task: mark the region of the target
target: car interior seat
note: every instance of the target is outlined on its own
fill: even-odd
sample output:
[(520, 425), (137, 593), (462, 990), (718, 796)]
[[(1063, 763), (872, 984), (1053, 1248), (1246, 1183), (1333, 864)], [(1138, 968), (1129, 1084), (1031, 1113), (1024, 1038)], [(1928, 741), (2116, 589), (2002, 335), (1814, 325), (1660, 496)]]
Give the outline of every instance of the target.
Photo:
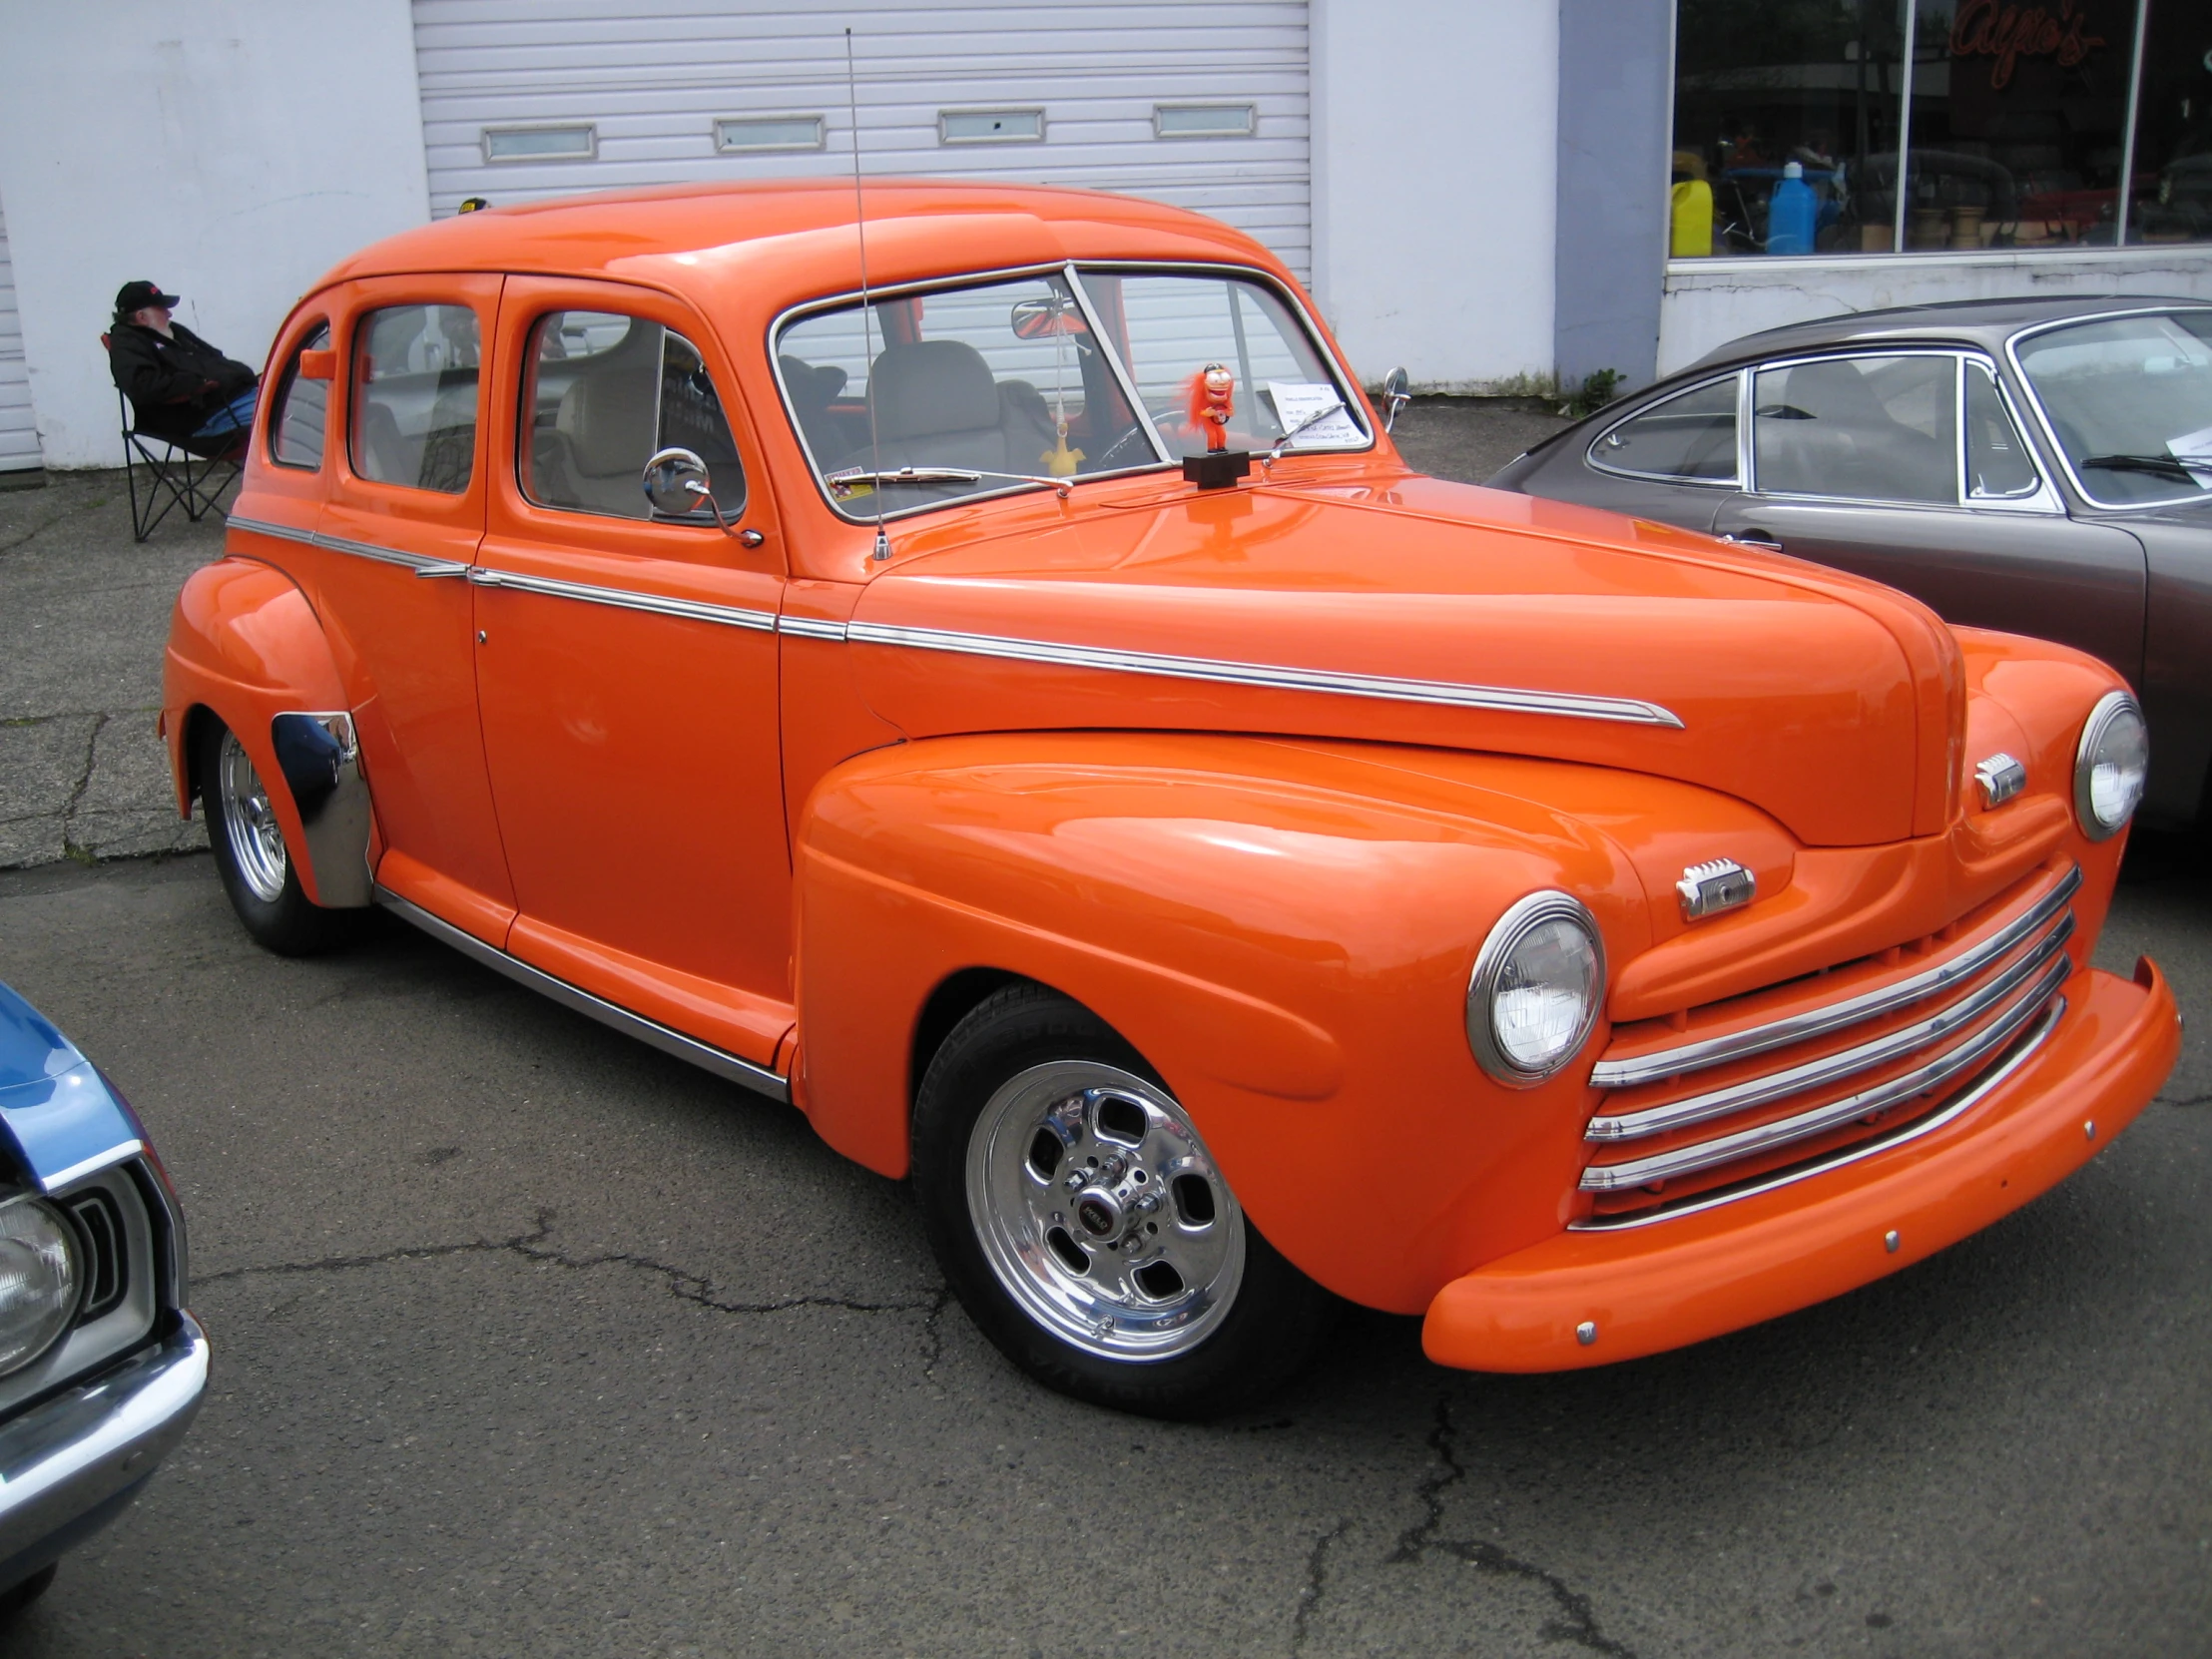
[(585, 360), (571, 360), (575, 376), (561, 395), (552, 430), (534, 434), (533, 479), (546, 503), (629, 517), (648, 517), (651, 509), (641, 490), (641, 475), (657, 440), (662, 374), (662, 327), (634, 319), (626, 335), (611, 348)]
[(1860, 367), (1850, 359), (1800, 363), (1784, 373), (1780, 402), (1770, 401), (1762, 389), (1757, 416), (1758, 485), (1761, 491), (1882, 500), (1948, 503), (1956, 500), (1954, 432), (1949, 441), (1935, 438), (1893, 417)]

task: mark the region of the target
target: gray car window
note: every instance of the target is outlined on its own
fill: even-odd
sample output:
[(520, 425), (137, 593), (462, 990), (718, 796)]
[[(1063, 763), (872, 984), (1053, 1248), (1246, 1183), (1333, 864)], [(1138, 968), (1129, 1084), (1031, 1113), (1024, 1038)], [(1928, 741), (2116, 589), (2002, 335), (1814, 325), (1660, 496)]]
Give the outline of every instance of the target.
[(1923, 504), (1956, 504), (1956, 358), (1946, 355), (1905, 354), (1821, 359), (1762, 369), (1754, 381), (1754, 458), (1757, 487), (1760, 492)]
[(1965, 387), (1966, 477), (1968, 500), (2006, 500), (2033, 494), (2040, 485), (2038, 472), (1987, 367), (1977, 362), (1967, 366)]
[(1738, 378), (1733, 375), (1666, 399), (1610, 427), (1589, 449), (1590, 463), (1604, 470), (1655, 479), (1719, 483), (1735, 483), (1738, 471), (1737, 450)]

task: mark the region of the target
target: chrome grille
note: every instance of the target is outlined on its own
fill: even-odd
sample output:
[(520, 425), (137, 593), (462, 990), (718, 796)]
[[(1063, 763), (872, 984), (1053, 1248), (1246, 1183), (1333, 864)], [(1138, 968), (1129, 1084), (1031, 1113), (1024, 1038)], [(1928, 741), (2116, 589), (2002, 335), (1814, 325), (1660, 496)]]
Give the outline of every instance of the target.
[(2077, 866), (2040, 872), (1936, 935), (1797, 981), (1691, 1011), (1688, 1035), (1661, 1019), (1618, 1028), (1591, 1081), (1608, 1090), (1585, 1130), (1592, 1151), (1579, 1183), (1594, 1207), (1582, 1227), (1619, 1225), (1740, 1183), (1764, 1181), (1786, 1166), (1825, 1159), (1936, 1112), (2027, 1041), (2039, 1040), (2072, 967), (2065, 948), (2076, 927), (2069, 901), (2081, 882)]

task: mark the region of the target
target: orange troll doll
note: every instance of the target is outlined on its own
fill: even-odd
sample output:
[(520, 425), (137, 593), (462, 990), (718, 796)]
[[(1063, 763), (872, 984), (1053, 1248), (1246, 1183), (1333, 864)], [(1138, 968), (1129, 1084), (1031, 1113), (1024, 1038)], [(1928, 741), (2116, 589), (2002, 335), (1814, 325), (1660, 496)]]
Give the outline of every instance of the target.
[(1226, 430), (1234, 411), (1234, 377), (1224, 364), (1211, 362), (1192, 375), (1187, 387), (1187, 405), (1191, 432), (1204, 431), (1208, 452), (1224, 451), (1228, 445)]

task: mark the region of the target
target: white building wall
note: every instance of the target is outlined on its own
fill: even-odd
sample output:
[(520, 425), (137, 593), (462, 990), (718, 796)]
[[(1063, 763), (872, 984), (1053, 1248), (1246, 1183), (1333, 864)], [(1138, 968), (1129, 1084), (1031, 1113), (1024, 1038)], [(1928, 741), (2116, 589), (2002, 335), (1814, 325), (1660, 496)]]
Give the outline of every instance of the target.
[(232, 355), (261, 366), (274, 331), (296, 297), (343, 254), (426, 219), (425, 166), (408, 0), (99, 0), (98, 4), (0, 0), (0, 200), (5, 200), (29, 385), (48, 467), (120, 465), (115, 395), (98, 342), (123, 281), (149, 277), (185, 297), (180, 319)]
[(1464, 392), (1496, 389), (1520, 376), (1549, 377), (1553, 364), (1558, 19), (1551, 0), (1312, 0), (1316, 294), (1362, 377), (1372, 384), (1402, 362), (1418, 390)]

